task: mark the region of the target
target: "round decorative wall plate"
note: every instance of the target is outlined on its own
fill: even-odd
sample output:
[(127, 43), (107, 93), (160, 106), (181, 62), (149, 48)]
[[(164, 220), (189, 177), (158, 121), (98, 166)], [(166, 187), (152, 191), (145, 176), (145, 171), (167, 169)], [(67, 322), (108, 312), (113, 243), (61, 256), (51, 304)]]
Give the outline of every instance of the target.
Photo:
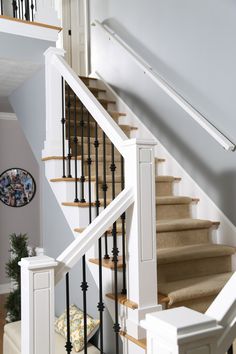
[(5, 204), (12, 207), (21, 207), (27, 205), (33, 198), (35, 194), (36, 190), (36, 185), (34, 179), (30, 173), (23, 169), (19, 168), (12, 168), (3, 172), (0, 176), (0, 200)]

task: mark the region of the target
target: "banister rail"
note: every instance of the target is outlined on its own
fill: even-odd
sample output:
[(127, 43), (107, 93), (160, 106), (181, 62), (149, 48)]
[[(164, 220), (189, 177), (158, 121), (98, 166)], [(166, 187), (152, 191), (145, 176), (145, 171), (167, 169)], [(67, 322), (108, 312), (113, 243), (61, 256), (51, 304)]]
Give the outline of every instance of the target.
[[(100, 92), (104, 92), (92, 78), (78, 77), (63, 59), (64, 50), (50, 47), (45, 53), (46, 113), (46, 137), (43, 154), (46, 165), (46, 174), (52, 188), (69, 224), (71, 229), (80, 235), (59, 255), (53, 279), (57, 283), (65, 276), (67, 332), (66, 352), (70, 354), (72, 346), (70, 336), (70, 271), (81, 259), (81, 291), (83, 306), (84, 342), (84, 352), (87, 353), (87, 327), (88, 297), (86, 292), (90, 290), (87, 274), (87, 252), (93, 245), (94, 257), (93, 261), (98, 265), (98, 304), (100, 338), (99, 349), (104, 354), (104, 325), (106, 318), (104, 311), (106, 307), (104, 297), (105, 281), (103, 275), (103, 267), (109, 267), (113, 272), (112, 290), (114, 295), (114, 323), (111, 329), (114, 333), (114, 353), (119, 354), (121, 324), (119, 320), (119, 295), (126, 296), (138, 305), (137, 316), (129, 319), (134, 332), (142, 332), (139, 323), (139, 318), (147, 310), (160, 308), (157, 304), (157, 284), (152, 280), (157, 278), (156, 251), (155, 172), (154, 141), (130, 139), (131, 128), (116, 121), (123, 114), (115, 111), (109, 105), (116, 102), (101, 97)], [(149, 275), (145, 282), (148, 294), (141, 287), (143, 273)], [(28, 325), (25, 337), (30, 338)], [(119, 281), (119, 269), (122, 275), (122, 282)], [(41, 350), (46, 354), (52, 354), (52, 352)], [(79, 207), (79, 213), (74, 207)]]
[(236, 145), (231, 141), (205, 117), (196, 109), (172, 87), (135, 51), (121, 38), (116, 33), (116, 32), (106, 25), (103, 24), (96, 19), (92, 25), (96, 26), (104, 31), (109, 37), (111, 39), (120, 45), (132, 58), (136, 63), (144, 72), (148, 76), (174, 101), (193, 119), (213, 138), (227, 151), (235, 151)]
[(0, 15), (4, 16), (4, 15), (8, 16), (12, 16), (14, 18), (33, 22), (35, 17), (35, 14), (37, 10), (37, 0), (30, 0), (32, 1), (26, 0), (12, 0), (14, 1), (8, 0), (1, 0), (0, 3)]
[[(120, 127), (116, 123), (87, 87), (71, 68), (61, 55), (54, 54), (53, 63), (55, 67), (61, 75), (69, 85), (80, 100), (88, 110), (93, 117), (102, 128), (104, 132), (114, 145), (117, 149), (123, 155), (122, 147), (124, 142), (127, 140), (127, 137)], [(47, 55), (47, 52), (44, 54)]]
[(103, 210), (81, 234), (80, 237), (77, 237), (61, 254), (57, 259), (58, 265), (55, 271), (55, 283), (57, 284), (64, 276), (82, 257), (96, 242), (107, 230), (128, 208), (134, 201), (134, 193), (132, 188), (127, 188), (122, 191), (107, 207), (107, 208)]

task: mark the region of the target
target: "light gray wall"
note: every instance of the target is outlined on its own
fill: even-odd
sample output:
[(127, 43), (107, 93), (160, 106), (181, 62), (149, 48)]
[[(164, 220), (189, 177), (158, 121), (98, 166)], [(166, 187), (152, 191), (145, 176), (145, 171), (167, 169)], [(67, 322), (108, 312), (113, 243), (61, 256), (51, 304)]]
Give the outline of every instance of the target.
[(39, 186), (39, 168), (31, 149), (23, 134), (18, 121), (14, 121), (0, 120), (0, 150), (1, 154), (0, 163), (0, 174), (9, 168), (20, 167), (30, 172), (36, 181), (36, 194), (33, 200), (27, 205), (23, 207), (17, 208), (10, 207), (0, 202), (0, 254), (0, 284), (5, 284), (10, 282), (5, 275), (5, 265), (9, 258), (9, 235), (13, 233), (27, 233), (29, 240), (29, 244), (33, 246), (39, 246), (40, 236), (39, 202), (40, 189)]
[(49, 47), (54, 45), (54, 43), (49, 41), (35, 39), (1, 32), (0, 35), (0, 55), (1, 59), (7, 59), (11, 61), (17, 60), (18, 61), (26, 61), (30, 63), (40, 64), (44, 65), (44, 58), (43, 53)]
[(7, 97), (0, 97), (0, 112), (4, 112), (11, 113), (13, 112), (13, 110), (11, 106)]
[[(97, 1), (91, 0), (91, 22), (96, 18), (104, 22), (110, 26), (182, 95), (217, 127), (236, 143), (236, 107), (235, 92), (236, 72), (235, 68), (236, 56), (235, 41), (236, 23), (235, 19), (236, 3), (231, 0), (204, 0), (196, 1), (182, 0), (178, 1), (172, 0), (131, 0), (127, 1), (105, 0)], [(110, 84), (114, 87), (154, 134), (227, 216), (236, 226), (236, 153), (225, 152), (212, 138), (195, 123), (147, 78), (131, 59), (119, 49), (103, 40), (98, 30), (92, 28), (92, 59), (93, 69), (97, 69)]]

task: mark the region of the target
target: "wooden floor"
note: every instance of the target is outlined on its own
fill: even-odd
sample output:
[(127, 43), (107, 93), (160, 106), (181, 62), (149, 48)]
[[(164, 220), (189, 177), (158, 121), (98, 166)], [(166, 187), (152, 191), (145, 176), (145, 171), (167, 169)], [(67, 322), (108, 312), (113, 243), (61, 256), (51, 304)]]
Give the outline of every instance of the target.
[(3, 329), (5, 322), (6, 312), (4, 308), (5, 298), (6, 300), (6, 295), (0, 295), (0, 354), (3, 354)]

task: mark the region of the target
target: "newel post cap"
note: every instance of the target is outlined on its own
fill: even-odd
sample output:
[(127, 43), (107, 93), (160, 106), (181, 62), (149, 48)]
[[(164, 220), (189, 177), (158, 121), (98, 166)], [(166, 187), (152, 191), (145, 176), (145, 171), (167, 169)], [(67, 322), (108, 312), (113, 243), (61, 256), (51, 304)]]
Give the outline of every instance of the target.
[(137, 146), (156, 146), (157, 144), (158, 143), (154, 140), (144, 139), (138, 139), (134, 138), (132, 139), (128, 139), (123, 142), (123, 147), (127, 147), (136, 145)]
[(58, 264), (58, 262), (54, 259), (45, 255), (41, 255), (41, 256), (32, 257), (22, 258), (19, 264), (21, 267), (22, 268), (30, 270), (43, 269), (51, 268), (55, 268)]
[(222, 327), (218, 325), (216, 320), (206, 315), (190, 309), (185, 307), (179, 307), (173, 309), (165, 310), (158, 312), (146, 315), (146, 319), (141, 322), (141, 326), (146, 329), (148, 333), (154, 337), (159, 338), (176, 343), (186, 342), (195, 338), (199, 338), (198, 339), (217, 335), (219, 331), (222, 332)]

